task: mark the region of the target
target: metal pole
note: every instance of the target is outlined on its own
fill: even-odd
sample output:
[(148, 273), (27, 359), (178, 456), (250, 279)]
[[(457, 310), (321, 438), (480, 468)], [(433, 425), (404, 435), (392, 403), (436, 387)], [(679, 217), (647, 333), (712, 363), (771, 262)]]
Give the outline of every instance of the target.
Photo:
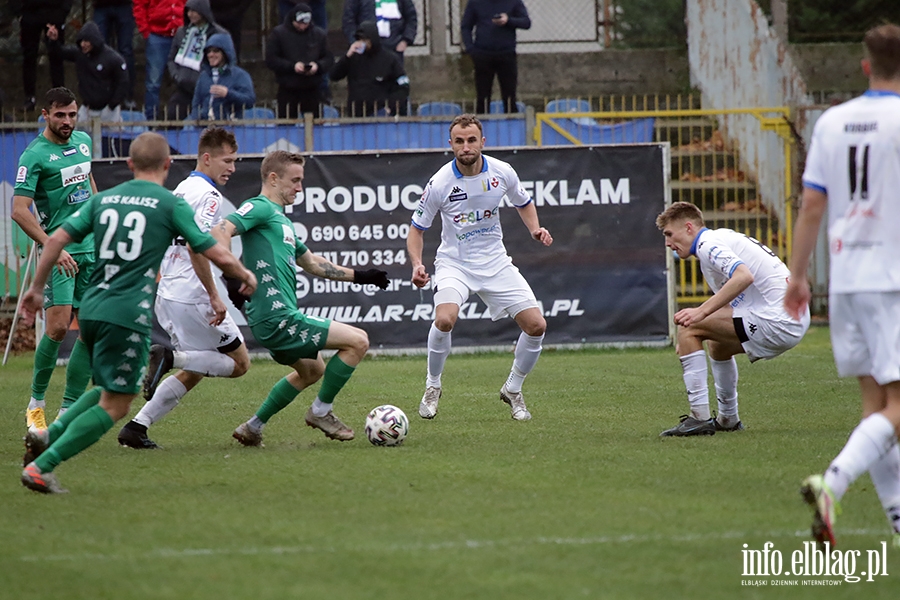
[(19, 314), (21, 297), (24, 295), (26, 285), (28, 278), (30, 269), (35, 255), (35, 251), (37, 244), (32, 244), (26, 264), (21, 287), (13, 317), (10, 329), (7, 343), (2, 362), (3, 367), (7, 364), (8, 356), (10, 352)]

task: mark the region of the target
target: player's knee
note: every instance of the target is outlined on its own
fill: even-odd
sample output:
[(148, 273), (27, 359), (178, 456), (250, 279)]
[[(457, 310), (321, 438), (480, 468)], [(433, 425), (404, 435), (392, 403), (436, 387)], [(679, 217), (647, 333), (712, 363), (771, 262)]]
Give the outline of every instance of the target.
[(527, 324), (523, 327), (523, 331), (528, 335), (534, 337), (539, 337), (544, 335), (546, 331), (546, 322), (542, 317), (541, 319)]
[(55, 341), (60, 342), (64, 339), (68, 328), (64, 324), (52, 323), (48, 322), (45, 331), (46, 335)]
[(240, 357), (234, 360), (234, 369), (229, 377), (234, 378), (240, 377), (247, 373), (249, 369), (250, 365), (249, 357)]
[(448, 316), (439, 315), (435, 317), (434, 323), (435, 327), (442, 332), (446, 333), (451, 332), (456, 320)]
[(363, 330), (357, 328), (357, 334), (354, 339), (352, 345), (353, 350), (362, 358), (367, 352), (369, 347), (369, 341), (367, 333)]

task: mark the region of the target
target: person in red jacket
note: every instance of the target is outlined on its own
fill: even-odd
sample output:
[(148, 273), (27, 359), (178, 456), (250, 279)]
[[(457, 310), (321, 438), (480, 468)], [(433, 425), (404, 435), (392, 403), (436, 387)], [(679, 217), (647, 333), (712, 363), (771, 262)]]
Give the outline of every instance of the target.
[(174, 35), (179, 27), (184, 24), (185, 0), (134, 0), (133, 9), (136, 26), (145, 40), (145, 114), (148, 119), (156, 119), (160, 115), (160, 89)]

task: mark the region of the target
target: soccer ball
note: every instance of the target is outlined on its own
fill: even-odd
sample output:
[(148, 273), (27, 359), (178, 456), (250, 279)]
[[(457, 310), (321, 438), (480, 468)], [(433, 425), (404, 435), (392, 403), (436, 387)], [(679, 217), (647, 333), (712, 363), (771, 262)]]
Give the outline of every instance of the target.
[(365, 429), (366, 436), (373, 445), (380, 446), (395, 446), (401, 444), (408, 434), (409, 426), (408, 418), (402, 410), (392, 405), (383, 405), (375, 408), (367, 415)]

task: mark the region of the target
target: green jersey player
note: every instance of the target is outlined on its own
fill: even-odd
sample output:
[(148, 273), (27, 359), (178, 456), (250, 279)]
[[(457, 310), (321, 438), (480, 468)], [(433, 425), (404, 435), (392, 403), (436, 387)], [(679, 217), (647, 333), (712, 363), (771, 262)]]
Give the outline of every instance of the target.
[(193, 211), (185, 201), (162, 187), (171, 162), (167, 140), (157, 133), (143, 133), (133, 141), (130, 150), (129, 164), (136, 178), (94, 196), (60, 226), (47, 242), (32, 284), (21, 302), (26, 321), (32, 318), (41, 305), (41, 290), (64, 247), (93, 233), (97, 264), (83, 298), (80, 317), (82, 337), (90, 354), (91, 374), (97, 386), (84, 394), (47, 429), (30, 428), (26, 438), (26, 465), (22, 475), (22, 483), (30, 489), (44, 493), (64, 493), (52, 472), (59, 464), (95, 443), (120, 419), (128, 414), (132, 400), (141, 387), (147, 364), (157, 274), (161, 260), (174, 237), (182, 236), (193, 250), (203, 254), (229, 275), (243, 281), (243, 293), (253, 293), (257, 280), (234, 256), (196, 225)]
[[(91, 172), (92, 145), (90, 135), (74, 130), (78, 109), (74, 94), (68, 89), (60, 87), (48, 90), (42, 114), (46, 123), (45, 130), (31, 142), (20, 157), (14, 191), (12, 218), (36, 244), (43, 247), (49, 236), (97, 190)], [(70, 245), (60, 256), (44, 292), (46, 330), (37, 347), (34, 362), (31, 397), (26, 414), (26, 425), (45, 428), (45, 394), (57, 360), (60, 345), (69, 327), (73, 312), (77, 311), (93, 267), (92, 237), (88, 236), (79, 243)], [(66, 384), (61, 413), (85, 391), (90, 375), (87, 352), (80, 337), (73, 348), (66, 373)]]
[[(305, 416), (307, 425), (322, 430), (328, 438), (344, 441), (353, 439), (355, 433), (331, 412), (333, 400), (368, 351), (368, 336), (363, 330), (340, 322), (304, 315), (296, 307), (296, 265), (311, 274), (328, 279), (375, 285), (385, 290), (388, 285), (386, 272), (379, 270), (358, 271), (336, 265), (312, 252), (296, 238), (292, 222), (284, 215), (284, 207), (292, 204), (302, 185), (304, 160), (302, 156), (284, 151), (273, 151), (263, 160), (261, 168), (262, 188), (259, 196), (249, 199), (212, 230), (214, 236), (227, 247), (232, 236), (241, 235), (244, 264), (253, 271), (261, 285), (245, 306), (248, 323), (254, 336), (280, 364), (292, 367), (294, 371), (276, 383), (255, 415), (236, 429), (232, 436), (245, 446), (262, 446), (262, 429), (271, 417), (291, 403), (302, 390), (323, 378), (318, 394)], [(319, 351), (325, 348), (338, 350), (326, 367)]]

